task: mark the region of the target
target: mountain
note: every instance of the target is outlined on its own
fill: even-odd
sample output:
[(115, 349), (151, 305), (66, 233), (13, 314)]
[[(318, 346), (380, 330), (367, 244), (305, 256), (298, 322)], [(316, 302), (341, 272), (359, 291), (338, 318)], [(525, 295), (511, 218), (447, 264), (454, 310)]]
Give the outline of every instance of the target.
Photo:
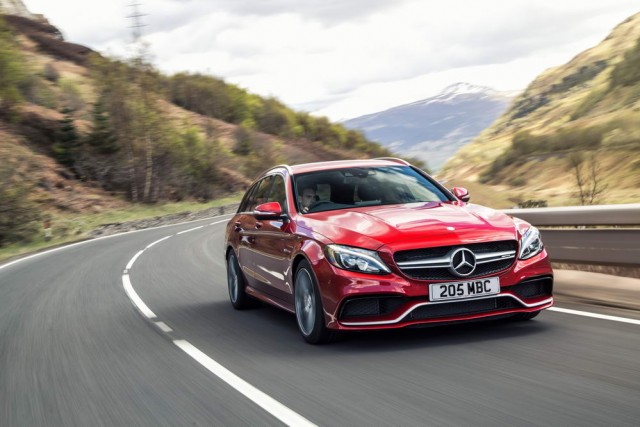
[(342, 123), (345, 127), (362, 131), (369, 139), (379, 142), (391, 150), (423, 160), (433, 170), (437, 170), (461, 147), (468, 143), (493, 122), (506, 110), (512, 98), (509, 94), (500, 93), (490, 88), (472, 85), (468, 83), (456, 83), (446, 88), (437, 96), (393, 108), (383, 111), (347, 120)]
[[(640, 197), (640, 12), (616, 26), (606, 38), (597, 45), (577, 55), (566, 64), (547, 70), (537, 77), (492, 126), (484, 131), (471, 143), (462, 148), (443, 168), (441, 178), (450, 180), (463, 176), (469, 181), (498, 186), (501, 191), (512, 193), (514, 199), (540, 199), (548, 201), (550, 205), (637, 202)], [(594, 201), (583, 198), (585, 192), (597, 196)]]

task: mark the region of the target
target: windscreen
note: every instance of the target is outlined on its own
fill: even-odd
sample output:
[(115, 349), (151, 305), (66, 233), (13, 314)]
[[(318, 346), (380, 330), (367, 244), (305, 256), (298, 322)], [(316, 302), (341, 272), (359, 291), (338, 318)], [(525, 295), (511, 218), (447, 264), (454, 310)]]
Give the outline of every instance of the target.
[(428, 178), (412, 168), (407, 166), (385, 166), (383, 167), (367, 167), (349, 168), (312, 172), (294, 176), (294, 183), (298, 211), (302, 213), (309, 213), (366, 206), (375, 206), (412, 203), (446, 201), (451, 199), (433, 182)]

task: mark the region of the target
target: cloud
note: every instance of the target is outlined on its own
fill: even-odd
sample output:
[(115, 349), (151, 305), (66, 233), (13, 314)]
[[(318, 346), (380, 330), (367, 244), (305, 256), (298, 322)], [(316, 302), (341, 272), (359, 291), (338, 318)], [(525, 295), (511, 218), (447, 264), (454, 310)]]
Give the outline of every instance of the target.
[[(165, 72), (189, 71), (210, 73), (262, 95), (275, 96), (293, 107), (329, 114), (331, 118), (371, 112), (374, 105), (392, 105), (393, 100), (430, 93), (436, 82), (446, 85), (462, 79), (479, 84), (497, 80), (504, 87), (507, 81), (522, 89), (541, 70), (563, 62), (602, 39), (615, 25), (638, 9), (633, 0), (542, 0), (534, 2), (497, 0), (397, 1), (377, 0), (148, 0), (143, 3), (146, 40), (150, 43), (155, 64)], [(107, 2), (89, 2), (78, 0), (57, 0), (54, 5), (48, 0), (25, 0), (28, 7), (36, 3), (73, 40), (116, 55), (126, 55), (131, 33), (125, 16), (131, 12), (126, 0)], [(503, 75), (500, 80), (490, 76)]]
[(321, 0), (213, 0), (174, 0), (170, 2), (182, 6), (193, 4), (204, 4), (211, 10), (222, 10), (240, 16), (261, 16), (265, 17), (283, 14), (293, 14), (301, 16), (305, 21), (318, 22), (325, 26), (333, 26), (342, 23), (360, 19), (371, 14), (394, 8), (408, 0)]

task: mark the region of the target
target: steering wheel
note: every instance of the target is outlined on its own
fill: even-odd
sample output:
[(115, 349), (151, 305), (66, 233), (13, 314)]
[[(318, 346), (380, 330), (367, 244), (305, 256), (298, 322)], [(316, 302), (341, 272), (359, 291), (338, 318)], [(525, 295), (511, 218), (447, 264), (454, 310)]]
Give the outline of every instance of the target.
[(310, 205), (307, 209), (307, 212), (310, 212), (315, 208), (323, 204), (332, 204), (333, 202), (325, 200), (320, 200), (322, 201), (316, 201)]

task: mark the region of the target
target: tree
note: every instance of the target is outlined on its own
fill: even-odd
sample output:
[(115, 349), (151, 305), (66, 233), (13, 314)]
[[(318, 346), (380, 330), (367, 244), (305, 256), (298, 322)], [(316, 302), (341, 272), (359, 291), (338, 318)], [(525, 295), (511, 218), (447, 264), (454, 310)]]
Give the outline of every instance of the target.
[(607, 187), (606, 185), (602, 184), (602, 171), (601, 166), (594, 153), (586, 157), (580, 152), (574, 152), (569, 157), (569, 164), (573, 172), (577, 187), (577, 191), (576, 195), (580, 202), (580, 205), (596, 205)]
[(151, 203), (157, 201), (162, 181), (166, 171), (158, 171), (155, 161), (162, 157), (167, 161), (165, 150), (170, 148), (174, 132), (158, 103), (161, 98), (159, 80), (151, 65), (145, 62), (140, 58), (136, 58), (132, 64), (102, 59), (95, 60), (96, 80), (102, 82), (101, 93), (117, 146), (122, 147), (123, 161), (127, 168), (129, 193), (130, 199), (134, 202), (141, 202)]
[(28, 197), (32, 189), (28, 186), (24, 184), (23, 180), (17, 178), (13, 165), (3, 162), (0, 165), (0, 247), (4, 246), (10, 243), (22, 241), (29, 241), (38, 233), (38, 222), (40, 218), (39, 210), (33, 204)]
[(265, 133), (276, 135), (284, 135), (290, 128), (290, 120), (285, 106), (275, 98), (268, 98), (263, 101), (262, 110), (258, 112), (257, 122), (259, 130)]
[(112, 130), (110, 120), (105, 110), (104, 97), (101, 96), (95, 103), (92, 114), (93, 128), (86, 141), (97, 154), (112, 154), (118, 151), (120, 147)]
[(252, 144), (252, 136), (251, 131), (247, 129), (242, 126), (238, 126), (234, 132), (235, 143), (232, 149), (233, 153), (241, 156), (245, 156), (251, 153), (253, 149)]
[(66, 108), (61, 112), (65, 115), (60, 121), (60, 128), (56, 136), (56, 141), (53, 145), (53, 151), (57, 161), (63, 165), (73, 169), (78, 152), (79, 144), (79, 138), (74, 123), (72, 112), (70, 109)]
[(25, 78), (23, 67), (23, 61), (13, 35), (0, 15), (0, 112), (10, 116), (15, 112), (15, 107), (23, 100), (19, 88)]

